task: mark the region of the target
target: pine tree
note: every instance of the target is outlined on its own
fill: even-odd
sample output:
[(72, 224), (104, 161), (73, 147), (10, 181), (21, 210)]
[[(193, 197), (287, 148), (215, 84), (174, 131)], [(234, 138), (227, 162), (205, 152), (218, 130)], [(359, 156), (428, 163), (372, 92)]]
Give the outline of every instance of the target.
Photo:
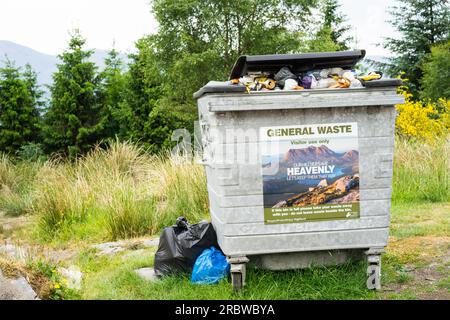
[(119, 119), (121, 132), (125, 133), (125, 138), (140, 142), (153, 151), (157, 151), (163, 142), (154, 138), (155, 129), (159, 127), (158, 121), (150, 120), (153, 109), (156, 107), (158, 99), (162, 97), (163, 91), (157, 69), (155, 67), (157, 58), (155, 57), (152, 46), (152, 40), (151, 36), (139, 40), (136, 44), (138, 52), (130, 55), (130, 60), (129, 69), (126, 75), (126, 87), (124, 101), (120, 106), (120, 115)]
[(347, 35), (348, 32), (351, 28), (351, 26), (345, 24), (346, 20), (346, 16), (340, 12), (341, 6), (338, 1), (334, 0), (323, 0), (320, 6), (321, 16), (322, 14), (323, 22), (319, 30), (316, 35), (316, 42), (329, 39), (335, 46), (337, 50), (348, 50), (350, 47), (349, 43), (351, 42), (353, 38)]
[(101, 119), (103, 130), (103, 134), (104, 138), (111, 138), (117, 136), (122, 137), (126, 133), (121, 131), (120, 123), (122, 118), (122, 108), (126, 87), (126, 79), (123, 73), (124, 65), (123, 67), (123, 62), (118, 52), (114, 49), (111, 49), (105, 59), (105, 68), (102, 74), (102, 87), (101, 87), (103, 103)]
[(450, 12), (448, 0), (398, 0), (398, 5), (392, 7), (390, 13), (393, 19), (389, 21), (400, 34), (400, 38), (387, 38), (384, 44), (384, 47), (394, 53), (395, 57), (390, 59), (389, 63), (383, 67), (392, 76), (397, 76), (404, 71), (404, 77), (409, 80), (410, 88), (417, 97), (422, 76), (422, 64), (429, 53), (433, 45), (444, 42), (450, 38)]
[(87, 61), (94, 51), (83, 50), (85, 40), (77, 30), (71, 36), (68, 49), (58, 56), (61, 62), (57, 67), (57, 71), (53, 75), (53, 83), (50, 88), (51, 94), (51, 100), (49, 108), (45, 116), (45, 121), (43, 130), (44, 138), (44, 144), (48, 152), (55, 152), (64, 154), (72, 157), (88, 150), (102, 137), (103, 128), (101, 123), (102, 107), (99, 89), (101, 78), (97, 73), (97, 68), (94, 63)]
[(38, 142), (39, 134), (39, 112), (38, 108), (40, 104), (39, 99), (42, 94), (37, 85), (35, 73), (32, 71), (30, 66), (26, 66), (26, 71), (22, 74), (20, 68), (14, 66), (13, 62), (7, 60), (3, 68), (0, 68), (0, 151), (14, 154), (23, 146), (31, 142)]

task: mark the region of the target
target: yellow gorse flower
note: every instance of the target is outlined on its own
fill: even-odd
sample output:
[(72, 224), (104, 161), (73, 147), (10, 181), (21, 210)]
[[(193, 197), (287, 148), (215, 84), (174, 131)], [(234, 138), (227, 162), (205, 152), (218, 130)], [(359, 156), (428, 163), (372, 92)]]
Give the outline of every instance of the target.
[(448, 134), (450, 127), (450, 100), (442, 98), (436, 103), (423, 101), (412, 101), (412, 95), (403, 87), (399, 87), (399, 93), (404, 95), (405, 99), (405, 103), (396, 106), (398, 113), (396, 121), (396, 129), (399, 134), (408, 138), (413, 138), (432, 142), (442, 135)]

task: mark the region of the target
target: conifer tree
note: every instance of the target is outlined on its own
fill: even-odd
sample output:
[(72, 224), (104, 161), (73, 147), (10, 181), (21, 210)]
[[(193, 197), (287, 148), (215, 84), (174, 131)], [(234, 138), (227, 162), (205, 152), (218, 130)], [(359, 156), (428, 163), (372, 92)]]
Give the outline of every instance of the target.
[(392, 7), (390, 13), (393, 19), (389, 21), (400, 34), (400, 38), (387, 38), (383, 46), (395, 54), (395, 57), (390, 59), (389, 63), (384, 66), (386, 70), (392, 76), (396, 76), (403, 72), (405, 77), (409, 80), (410, 88), (417, 97), (423, 72), (422, 71), (422, 64), (430, 52), (432, 46), (447, 41), (450, 36), (450, 6), (448, 0), (397, 0), (398, 4)]
[(62, 153), (71, 157), (88, 150), (101, 138), (104, 129), (101, 122), (102, 109), (101, 96), (99, 89), (101, 78), (97, 73), (97, 66), (88, 60), (93, 51), (83, 49), (85, 40), (76, 29), (71, 35), (68, 49), (58, 56), (61, 62), (57, 67), (57, 71), (53, 75), (53, 83), (50, 88), (51, 94), (51, 102), (46, 114), (43, 128), (44, 144), (48, 152)]
[(334, 0), (323, 0), (320, 6), (321, 13), (323, 20), (321, 27), (317, 33), (317, 41), (328, 37), (334, 44), (337, 50), (348, 50), (350, 47), (350, 43), (353, 38), (347, 34), (351, 28), (351, 26), (345, 24), (346, 20), (346, 16), (340, 12), (341, 6), (338, 1)]
[(102, 89), (103, 103), (101, 120), (103, 124), (103, 136), (106, 138), (111, 138), (117, 136), (121, 137), (126, 133), (121, 131), (120, 123), (122, 118), (122, 108), (126, 87), (126, 79), (123, 72), (124, 67), (123, 62), (118, 52), (114, 49), (111, 49), (105, 59), (105, 68), (102, 74)]
[(36, 74), (32, 71), (30, 66), (27, 65), (24, 73), (21, 72), (20, 68), (16, 67), (12, 61), (7, 60), (2, 68), (0, 68), (0, 151), (13, 154), (17, 152), (21, 147), (31, 142), (38, 142), (39, 134), (39, 112), (40, 98), (42, 94), (37, 85), (36, 80)]

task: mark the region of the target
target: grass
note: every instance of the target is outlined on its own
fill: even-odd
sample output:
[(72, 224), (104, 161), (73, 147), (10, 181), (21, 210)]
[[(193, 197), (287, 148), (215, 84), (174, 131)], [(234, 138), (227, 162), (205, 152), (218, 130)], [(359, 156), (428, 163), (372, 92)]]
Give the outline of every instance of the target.
[[(78, 292), (49, 288), (48, 285), (60, 284), (62, 280), (51, 272), (52, 264), (37, 262), (23, 270), (33, 270), (45, 284), (47, 298), (60, 299), (306, 299), (415, 299), (450, 293), (448, 252), (450, 252), (450, 229), (449, 140), (431, 145), (419, 145), (398, 139), (395, 153), (393, 198), (389, 245), (383, 259), (383, 285), (386, 291), (379, 293), (368, 291), (365, 286), (366, 266), (361, 261), (333, 267), (317, 267), (305, 270), (274, 272), (249, 267), (246, 289), (237, 295), (232, 292), (229, 278), (214, 286), (201, 286), (192, 284), (187, 276), (168, 277), (157, 283), (146, 282), (137, 276), (134, 269), (152, 266), (155, 248), (127, 251), (110, 256), (98, 256), (89, 243), (158, 234), (163, 226), (171, 225), (179, 215), (185, 215), (191, 222), (206, 218), (208, 209), (205, 177), (202, 167), (185, 159), (153, 156), (136, 146), (128, 143), (115, 143), (107, 150), (97, 149), (73, 163), (55, 159), (44, 162), (13, 162), (3, 155), (0, 159), (0, 210), (11, 216), (28, 214), (34, 223), (16, 232), (22, 232), (20, 237), (29, 240), (30, 234), (39, 240), (41, 246), (62, 245), (76, 250), (78, 254), (63, 263), (79, 265), (84, 274), (82, 289)], [(437, 280), (430, 285), (424, 278), (430, 271)]]
[(203, 219), (207, 212), (207, 194), (203, 168), (195, 163), (174, 157), (154, 156), (133, 144), (114, 142), (108, 150), (98, 148), (73, 163), (57, 159), (50, 160), (44, 163), (12, 162), (4, 156), (0, 159), (0, 210), (5, 211), (7, 215), (29, 214), (34, 217), (36, 229), (34, 233), (38, 239), (57, 243), (73, 241), (94, 241), (111, 240), (156, 234), (166, 225), (171, 225), (179, 215), (183, 215), (193, 222)]
[(436, 237), (445, 236), (450, 236), (450, 202), (441, 204), (437, 203), (414, 203), (416, 204), (399, 203), (395, 204), (392, 209), (392, 214), (390, 228), (391, 235), (399, 239), (411, 237), (425, 236), (431, 234)]
[(14, 163), (5, 155), (0, 153), (0, 210), (11, 216), (17, 216), (27, 214), (32, 201), (31, 186), (35, 178), (37, 172), (41, 166), (41, 162), (26, 162)]
[(250, 268), (247, 275), (247, 286), (243, 292), (236, 294), (231, 290), (230, 280), (226, 279), (213, 286), (192, 284), (187, 276), (172, 276), (155, 283), (143, 280), (135, 273), (135, 269), (152, 265), (154, 252), (150, 250), (133, 257), (119, 255), (112, 257), (103, 256), (99, 258), (90, 250), (81, 254), (77, 262), (86, 273), (83, 288), (80, 294), (83, 299), (222, 299), (226, 300), (243, 299), (358, 299), (375, 297), (374, 293), (369, 291), (365, 287), (365, 265), (361, 263), (350, 263), (337, 267), (324, 267), (293, 271), (275, 272)]
[(394, 165), (393, 188), (393, 193), (392, 198), (394, 202), (401, 202), (405, 203), (416, 202), (450, 202), (450, 139), (441, 139), (432, 144), (412, 142), (401, 139), (397, 139), (396, 144)]
[[(382, 281), (385, 292), (374, 292), (366, 289), (366, 264), (362, 262), (354, 262), (332, 267), (314, 267), (310, 269), (287, 271), (270, 271), (249, 267), (247, 277), (247, 286), (242, 292), (236, 294), (232, 292), (229, 277), (216, 285), (208, 286), (192, 284), (188, 276), (170, 276), (157, 283), (147, 282), (136, 275), (135, 269), (153, 266), (153, 259), (156, 248), (141, 250), (135, 254), (129, 251), (112, 256), (96, 256), (95, 250), (89, 249), (82, 251), (74, 262), (85, 272), (85, 276), (79, 298), (84, 299), (220, 299), (228, 300), (241, 299), (328, 299), (332, 300), (349, 299), (417, 299), (421, 297), (431, 297), (437, 294), (450, 294), (448, 260), (448, 253), (450, 249), (450, 236), (443, 234), (443, 229), (433, 228), (424, 229), (424, 234), (420, 236), (401, 230), (411, 228), (409, 216), (415, 217), (416, 204), (404, 204), (398, 207), (394, 205), (392, 215), (393, 223), (396, 227), (391, 230), (391, 237), (386, 253), (383, 257), (383, 266)], [(429, 207), (424, 203), (419, 208), (434, 217), (439, 217), (448, 209), (449, 204), (433, 204)], [(439, 265), (435, 271), (439, 276), (434, 283), (428, 283), (419, 276), (423, 273), (429, 271), (432, 263)], [(420, 227), (420, 218), (414, 218), (416, 224)]]

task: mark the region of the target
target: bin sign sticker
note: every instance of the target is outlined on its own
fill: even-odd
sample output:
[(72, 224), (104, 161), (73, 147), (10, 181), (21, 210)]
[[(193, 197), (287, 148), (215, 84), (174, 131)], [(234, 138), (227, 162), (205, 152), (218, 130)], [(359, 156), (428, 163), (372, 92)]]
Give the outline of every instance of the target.
[(359, 218), (360, 212), (358, 130), (357, 123), (334, 123), (325, 124), (267, 127), (260, 128), (260, 143), (263, 183), (264, 207), (264, 220), (266, 224), (296, 223), (300, 222), (351, 219)]

